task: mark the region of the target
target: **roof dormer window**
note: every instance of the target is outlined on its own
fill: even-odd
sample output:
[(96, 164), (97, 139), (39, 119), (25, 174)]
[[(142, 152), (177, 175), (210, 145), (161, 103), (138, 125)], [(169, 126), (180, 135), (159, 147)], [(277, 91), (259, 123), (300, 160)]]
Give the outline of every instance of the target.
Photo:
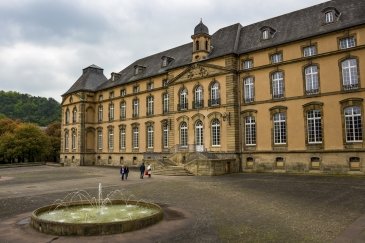
[(276, 32), (276, 30), (270, 27), (266, 26), (265, 26), (260, 29), (261, 33), (261, 39), (263, 40), (267, 40), (273, 38), (273, 37)]
[(162, 59), (162, 67), (165, 67), (169, 65), (174, 59), (170, 57), (166, 56), (164, 56), (160, 59)]
[(325, 24), (329, 24), (334, 22), (337, 21), (340, 16), (340, 13), (336, 8), (332, 7), (328, 7), (322, 10), (322, 11), (324, 14), (324, 22)]
[(121, 77), (121, 74), (113, 72), (111, 74), (111, 81), (113, 82), (117, 80)]
[(134, 75), (137, 75), (143, 73), (143, 71), (144, 71), (146, 67), (140, 65), (136, 65), (134, 66), (135, 70)]

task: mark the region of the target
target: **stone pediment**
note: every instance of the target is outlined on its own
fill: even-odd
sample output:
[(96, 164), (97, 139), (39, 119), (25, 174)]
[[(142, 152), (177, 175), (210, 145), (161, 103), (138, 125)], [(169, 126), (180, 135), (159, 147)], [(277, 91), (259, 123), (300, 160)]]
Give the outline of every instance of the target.
[(200, 79), (204, 78), (213, 77), (221, 74), (225, 74), (229, 72), (230, 71), (226, 69), (219, 66), (213, 65), (193, 64), (187, 68), (178, 75), (173, 79), (172, 78), (171, 83), (183, 82), (186, 81)]

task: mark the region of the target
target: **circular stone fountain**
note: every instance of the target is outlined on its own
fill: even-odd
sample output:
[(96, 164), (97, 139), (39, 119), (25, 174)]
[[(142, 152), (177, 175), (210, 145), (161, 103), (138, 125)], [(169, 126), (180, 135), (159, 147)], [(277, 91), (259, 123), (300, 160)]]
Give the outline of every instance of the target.
[(158, 222), (163, 219), (163, 212), (160, 206), (150, 203), (140, 201), (113, 199), (108, 198), (101, 200), (101, 185), (99, 185), (99, 198), (96, 204), (90, 203), (90, 200), (65, 202), (50, 205), (36, 209), (32, 214), (30, 224), (33, 228), (43, 233), (58, 235), (77, 235), (81, 236), (96, 235), (103, 235), (121, 233), (140, 229)]

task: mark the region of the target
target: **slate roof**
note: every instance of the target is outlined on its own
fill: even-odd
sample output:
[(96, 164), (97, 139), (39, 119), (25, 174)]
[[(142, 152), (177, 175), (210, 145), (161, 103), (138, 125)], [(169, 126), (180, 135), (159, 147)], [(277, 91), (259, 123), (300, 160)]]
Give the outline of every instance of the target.
[[(307, 8), (269, 19), (243, 27), (239, 23), (219, 29), (211, 37), (211, 43), (213, 48), (206, 59), (209, 59), (229, 54), (241, 54), (290, 42), (335, 31), (365, 23), (365, 0), (332, 0)], [(76, 82), (64, 95), (74, 92), (84, 90), (93, 91), (105, 89), (161, 74), (167, 73), (168, 70), (191, 64), (192, 60), (192, 41), (190, 43), (167, 50), (138, 60), (119, 72), (121, 75), (120, 79), (113, 81), (109, 80), (103, 75), (90, 74), (81, 76)], [(324, 14), (323, 10), (330, 7), (335, 7), (340, 13), (339, 19), (333, 23), (329, 24), (324, 24)], [(263, 27), (268, 27), (276, 31), (272, 38), (267, 40), (261, 40), (261, 32)], [(161, 67), (163, 55), (174, 59), (165, 67)], [(138, 75), (134, 75), (136, 65), (145, 67), (144, 71)], [(201, 31), (208, 31), (208, 29)]]
[(207, 26), (203, 24), (202, 19), (199, 24), (194, 28), (194, 35), (201, 34), (208, 34), (209, 36), (209, 31)]
[(104, 76), (103, 71), (103, 69), (93, 64), (88, 67), (83, 69), (83, 73), (79, 78), (66, 93), (61, 96), (64, 96), (75, 92), (84, 91), (96, 91), (98, 86), (102, 83), (105, 83), (109, 80)]

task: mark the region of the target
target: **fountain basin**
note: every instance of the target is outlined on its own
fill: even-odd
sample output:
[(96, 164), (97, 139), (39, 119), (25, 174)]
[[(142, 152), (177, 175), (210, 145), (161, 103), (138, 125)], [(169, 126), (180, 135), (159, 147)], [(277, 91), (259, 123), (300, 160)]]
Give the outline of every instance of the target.
[[(84, 236), (99, 235), (104, 235), (120, 233), (136, 230), (155, 224), (163, 219), (163, 212), (160, 206), (155, 204), (138, 201), (110, 200), (110, 204), (102, 206), (107, 211), (109, 206), (112, 207), (117, 207), (119, 204), (121, 207), (128, 206), (132, 207), (137, 206), (142, 210), (136, 217), (130, 218), (111, 218), (109, 221), (100, 216), (100, 222), (86, 219), (87, 220), (77, 220), (74, 222), (69, 221), (71, 220), (49, 219), (46, 214), (57, 214), (57, 211), (64, 211), (73, 210), (77, 211), (85, 206), (86, 208), (90, 207), (90, 203), (87, 201), (72, 202), (59, 205), (54, 204), (36, 209), (32, 214), (30, 224), (33, 228), (40, 232), (50, 234), (63, 236), (72, 235)], [(144, 214), (145, 211), (149, 212)]]

